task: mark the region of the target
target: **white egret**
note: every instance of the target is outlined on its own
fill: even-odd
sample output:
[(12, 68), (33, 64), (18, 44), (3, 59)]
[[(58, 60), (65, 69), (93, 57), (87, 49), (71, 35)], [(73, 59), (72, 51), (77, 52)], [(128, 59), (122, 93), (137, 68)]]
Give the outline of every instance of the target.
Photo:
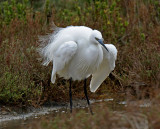
[[(42, 47), (40, 51), (43, 58), (45, 59), (43, 65), (47, 65), (51, 62), (53, 62), (53, 68), (51, 77), (51, 81), (54, 85), (56, 78), (56, 74), (66, 79), (70, 79), (69, 95), (70, 97), (70, 110), (72, 113), (72, 101), (71, 82), (77, 80), (84, 80), (84, 91), (91, 114), (92, 112), (87, 94), (86, 85), (86, 79), (92, 74), (92, 78), (90, 84), (90, 90), (91, 92), (95, 92), (101, 84), (106, 78), (114, 69), (115, 67), (115, 63), (117, 56), (117, 50), (115, 46), (111, 44), (104, 44), (103, 42), (102, 33), (97, 30), (92, 30), (91, 28), (83, 26), (70, 26), (68, 27), (59, 29), (59, 30), (49, 36), (49, 40), (47, 45), (44, 47)], [(43, 44), (45, 40), (41, 40)]]

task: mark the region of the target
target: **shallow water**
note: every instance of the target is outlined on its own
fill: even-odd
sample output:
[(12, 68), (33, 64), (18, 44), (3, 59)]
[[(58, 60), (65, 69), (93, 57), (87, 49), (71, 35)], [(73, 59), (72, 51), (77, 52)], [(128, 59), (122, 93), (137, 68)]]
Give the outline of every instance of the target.
[[(66, 113), (70, 113), (69, 110), (69, 104), (67, 103), (65, 104), (48, 104), (40, 108), (33, 108), (29, 110), (22, 111), (18, 113), (13, 111), (9, 113), (1, 115), (0, 116), (0, 129), (13, 129), (17, 128), (18, 129), (22, 127), (26, 126), (32, 122), (43, 120), (43, 118), (52, 118), (56, 116), (57, 114)], [(118, 111), (123, 110), (126, 105), (127, 105), (126, 101), (124, 101), (118, 102), (113, 100), (115, 99), (106, 99), (102, 100), (90, 100), (92, 107), (104, 105), (114, 111)], [(76, 100), (74, 101), (73, 102), (73, 110), (78, 110), (82, 109), (88, 111), (89, 114), (88, 107), (86, 101), (87, 100)], [(146, 102), (143, 104), (139, 104), (140, 107), (144, 107), (149, 106), (150, 103)], [(134, 102), (133, 102), (134, 104), (136, 103)]]

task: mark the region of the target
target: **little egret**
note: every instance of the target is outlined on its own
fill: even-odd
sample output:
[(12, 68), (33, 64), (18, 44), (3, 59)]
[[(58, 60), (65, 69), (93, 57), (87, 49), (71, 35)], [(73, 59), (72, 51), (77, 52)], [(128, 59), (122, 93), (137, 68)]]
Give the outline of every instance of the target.
[[(41, 55), (45, 59), (43, 63), (44, 65), (48, 65), (51, 62), (53, 62), (53, 68), (51, 77), (51, 81), (54, 85), (56, 78), (56, 74), (66, 79), (70, 79), (69, 95), (70, 97), (70, 110), (72, 113), (72, 98), (71, 85), (72, 81), (79, 80), (84, 80), (84, 90), (85, 96), (87, 100), (88, 106), (91, 113), (92, 115), (92, 111), (90, 107), (90, 103), (87, 95), (86, 84), (86, 79), (92, 74), (92, 78), (90, 84), (90, 90), (91, 92), (95, 92), (101, 84), (106, 78), (114, 69), (115, 67), (115, 63), (117, 56), (117, 50), (115, 46), (111, 44), (104, 44), (103, 42), (102, 33), (97, 30), (92, 30), (91, 28), (83, 26), (70, 26), (68, 27), (59, 29), (59, 30), (47, 37), (49, 38), (49, 39), (46, 46), (42, 47), (40, 50)], [(42, 38), (41, 42), (44, 44), (46, 38)]]

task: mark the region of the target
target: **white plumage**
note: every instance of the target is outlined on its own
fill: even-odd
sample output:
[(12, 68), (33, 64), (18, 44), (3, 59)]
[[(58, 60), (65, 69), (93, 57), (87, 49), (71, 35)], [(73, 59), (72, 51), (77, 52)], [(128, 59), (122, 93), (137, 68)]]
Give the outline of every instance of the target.
[(91, 75), (92, 75), (91, 83), (90, 84), (90, 88), (91, 92), (95, 92), (97, 89), (105, 79), (115, 67), (115, 63), (117, 55), (117, 50), (115, 46), (111, 44), (102, 44), (102, 39), (103, 41), (102, 35), (99, 31), (83, 26), (68, 26), (70, 27), (63, 28), (59, 30), (56, 34), (52, 34), (49, 38), (49, 40), (48, 45), (41, 49), (41, 53), (44, 58), (45, 58), (44, 65), (48, 65), (51, 62), (53, 62), (53, 67), (51, 79), (52, 83), (54, 83), (56, 79), (56, 74), (66, 79), (70, 79), (71, 78), (74, 80), (83, 80), (87, 78)]

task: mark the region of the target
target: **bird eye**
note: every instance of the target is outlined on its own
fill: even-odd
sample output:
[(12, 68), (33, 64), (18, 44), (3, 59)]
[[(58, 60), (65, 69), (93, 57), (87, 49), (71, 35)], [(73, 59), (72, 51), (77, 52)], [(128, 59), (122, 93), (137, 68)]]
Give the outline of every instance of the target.
[(98, 42), (99, 39), (95, 37), (95, 38)]

